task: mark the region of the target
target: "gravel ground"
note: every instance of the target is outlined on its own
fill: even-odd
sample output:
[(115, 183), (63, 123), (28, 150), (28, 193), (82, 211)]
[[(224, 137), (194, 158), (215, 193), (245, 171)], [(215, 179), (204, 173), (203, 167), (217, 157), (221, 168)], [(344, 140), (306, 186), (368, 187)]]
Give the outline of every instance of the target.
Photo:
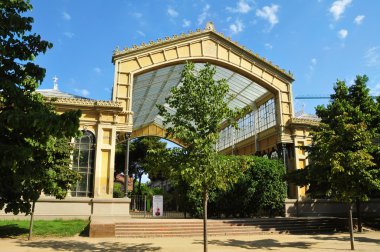
[[(89, 251), (110, 251), (114, 252), (123, 251), (132, 251), (136, 252), (149, 251), (188, 252), (199, 251), (203, 251), (203, 241), (201, 237), (181, 238), (176, 237), (166, 238), (101, 238), (73, 237), (71, 238), (52, 238), (36, 239), (29, 241), (22, 239), (0, 239), (0, 251), (30, 252), (39, 251), (72, 251), (76, 252)], [(301, 251), (305, 250), (312, 251), (350, 251), (350, 247), (349, 234), (343, 233), (336, 234), (302, 235), (277, 234), (238, 236), (233, 236), (209, 237), (209, 251), (227, 252), (242, 251)], [(355, 245), (356, 251), (363, 251), (380, 252), (380, 232), (366, 232), (361, 234), (355, 234)]]

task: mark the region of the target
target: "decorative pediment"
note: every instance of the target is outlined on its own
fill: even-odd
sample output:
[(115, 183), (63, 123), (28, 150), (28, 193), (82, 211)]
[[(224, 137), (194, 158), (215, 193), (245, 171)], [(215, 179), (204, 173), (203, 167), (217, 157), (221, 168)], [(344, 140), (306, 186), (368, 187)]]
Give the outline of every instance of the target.
[[(149, 41), (149, 43), (142, 43), (139, 45), (134, 45), (131, 47), (126, 47), (121, 50), (117, 47), (114, 51), (112, 61), (114, 62), (119, 59), (123, 59), (131, 57), (135, 57), (142, 58), (147, 55), (151, 55), (158, 51), (162, 50), (162, 48), (166, 48), (168, 50), (177, 48), (189, 43), (194, 44), (198, 41), (202, 41), (207, 43), (214, 43), (221, 46), (227, 50), (231, 50), (240, 56), (249, 60), (262, 67), (272, 71), (277, 75), (281, 75), (290, 82), (294, 81), (292, 73), (281, 68), (265, 58), (260, 56), (256, 53), (235, 41), (232, 41), (230, 37), (227, 37), (222, 33), (217, 32), (213, 26), (209, 22), (204, 30), (198, 29), (195, 31), (191, 31), (170, 37), (160, 38), (155, 41)], [(215, 47), (209, 46), (210, 50), (211, 50)]]

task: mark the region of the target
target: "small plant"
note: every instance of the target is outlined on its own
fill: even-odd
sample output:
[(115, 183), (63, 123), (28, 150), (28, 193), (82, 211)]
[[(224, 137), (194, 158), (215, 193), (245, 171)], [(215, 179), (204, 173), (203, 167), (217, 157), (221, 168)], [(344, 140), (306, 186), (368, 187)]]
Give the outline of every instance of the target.
[(123, 185), (120, 183), (114, 183), (113, 194), (113, 198), (123, 198), (125, 195), (123, 188)]

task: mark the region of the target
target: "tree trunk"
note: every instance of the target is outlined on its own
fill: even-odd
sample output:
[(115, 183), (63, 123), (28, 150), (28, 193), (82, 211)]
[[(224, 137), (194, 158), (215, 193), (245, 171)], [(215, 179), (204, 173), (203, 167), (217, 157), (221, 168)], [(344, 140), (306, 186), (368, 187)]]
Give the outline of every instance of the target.
[(31, 240), (32, 238), (33, 226), (34, 218), (35, 202), (36, 201), (33, 201), (32, 206), (31, 216), (30, 218), (29, 233), (28, 240)]
[(362, 232), (362, 225), (361, 210), (361, 201), (358, 199), (356, 199), (356, 208), (357, 216), (358, 228), (358, 232)]
[(353, 227), (352, 214), (352, 208), (350, 202), (349, 205), (349, 222), (350, 238), (351, 246), (351, 250), (355, 250), (354, 245)]
[(136, 173), (135, 176), (133, 177), (132, 190), (133, 195), (135, 192), (135, 183)]
[(139, 176), (138, 181), (138, 195), (141, 195), (141, 184), (142, 174), (138, 174), (138, 178)]
[(204, 252), (207, 252), (208, 250), (207, 232), (207, 207), (208, 197), (208, 193), (206, 189), (204, 189), (203, 198), (203, 208), (204, 208), (203, 220), (204, 244)]

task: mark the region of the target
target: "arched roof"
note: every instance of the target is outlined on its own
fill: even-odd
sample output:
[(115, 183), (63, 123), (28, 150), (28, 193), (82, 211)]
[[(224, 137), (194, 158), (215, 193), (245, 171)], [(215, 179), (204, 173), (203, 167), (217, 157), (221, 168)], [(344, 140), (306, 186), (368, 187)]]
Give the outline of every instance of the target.
[[(134, 113), (134, 124), (133, 126), (134, 130), (138, 129), (153, 123), (163, 128), (162, 118), (158, 115), (158, 111), (156, 104), (165, 104), (165, 98), (170, 94), (170, 90), (175, 86), (180, 85), (181, 77), (181, 73), (184, 67), (184, 64), (177, 64), (168, 66), (154, 70), (135, 76), (133, 84), (133, 96), (132, 110)], [(252, 107), (257, 100), (269, 94), (269, 91), (255, 82), (238, 73), (235, 72), (221, 66), (215, 66), (216, 69), (215, 80), (226, 79), (230, 87), (230, 95), (235, 98), (229, 101), (229, 106), (232, 108), (243, 108), (248, 106)], [(195, 70), (198, 71), (205, 65), (202, 63), (195, 63)]]
[[(118, 127), (118, 130), (130, 132), (155, 124), (162, 128), (162, 119), (157, 114), (156, 104), (163, 104), (172, 87), (178, 85), (180, 81), (180, 74), (186, 61), (193, 61), (198, 69), (206, 62), (215, 65), (217, 69), (216, 79), (225, 78), (230, 85), (231, 93), (237, 96), (230, 103), (230, 107), (257, 106), (271, 98), (275, 98), (277, 124), (284, 127), (293, 114), (291, 83), (294, 79), (291, 74), (251, 51), (219, 33), (211, 26), (207, 26), (206, 29), (182, 34), (153, 41), (121, 50), (117, 48), (114, 52), (112, 60), (115, 65), (115, 72), (114, 85), (112, 97), (113, 101), (120, 101), (124, 108), (125, 116), (120, 116), (119, 121), (124, 123), (126, 127)], [(278, 139), (290, 142), (290, 136), (282, 132)]]

